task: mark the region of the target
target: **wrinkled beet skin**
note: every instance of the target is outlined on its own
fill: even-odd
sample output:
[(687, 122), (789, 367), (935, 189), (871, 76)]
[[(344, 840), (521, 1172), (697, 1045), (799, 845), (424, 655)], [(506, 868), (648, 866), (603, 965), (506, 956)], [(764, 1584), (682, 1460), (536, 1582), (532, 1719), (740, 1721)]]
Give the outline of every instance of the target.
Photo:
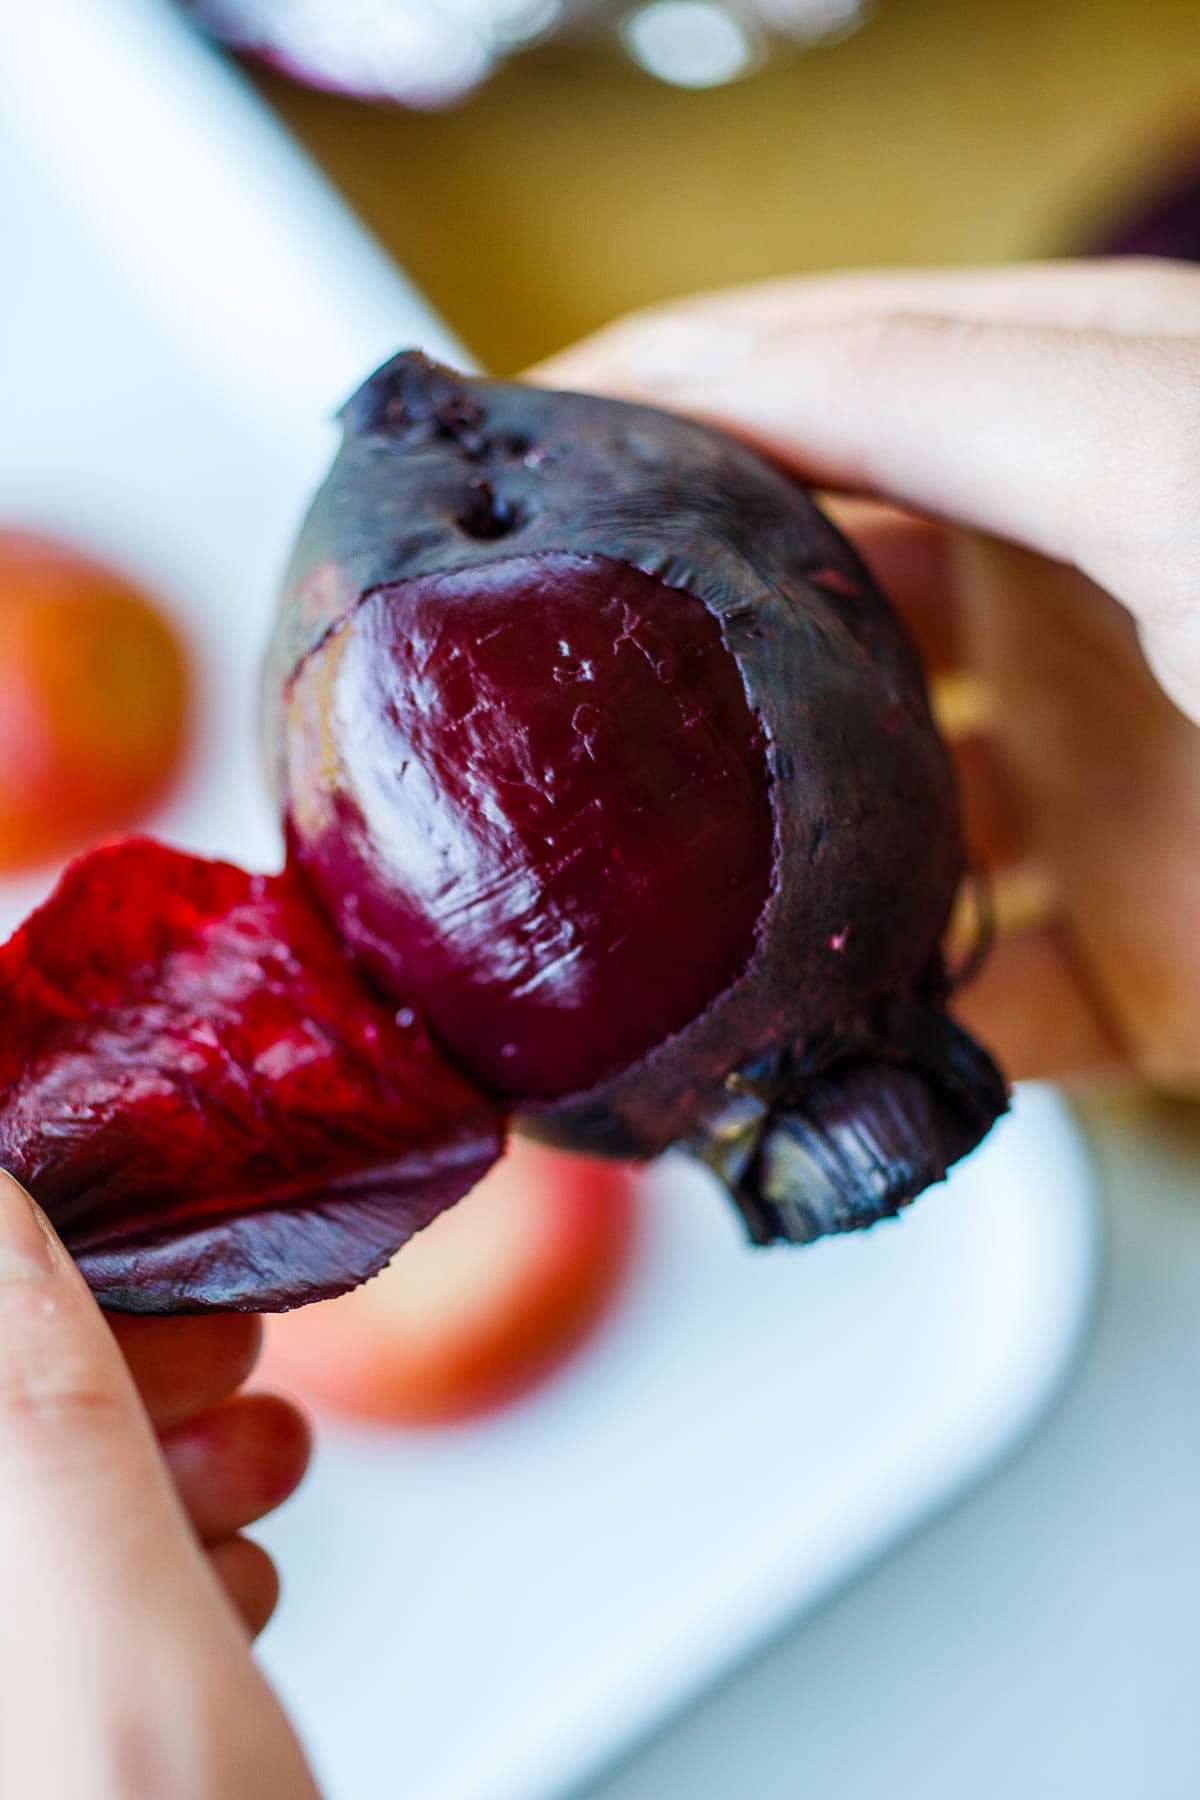
[(773, 830), (763, 744), (714, 617), (696, 602), (632, 568), (600, 558), (541, 555), (378, 589), (304, 663), (288, 714), (287, 774), (298, 859), (358, 961), (389, 991), (419, 1005), (437, 1040), (491, 1089), (530, 1100), (591, 1085), (599, 1070), (622, 1069), (692, 1020), (749, 963), (772, 875)]
[[(355, 721), (375, 680), (363, 655), (322, 686), (308, 661), (336, 638), (405, 632), (406, 608), (427, 609), (452, 571), (454, 593), (489, 592), (509, 559), (612, 566), (614, 589), (638, 576), (658, 586), (665, 619), (688, 600), (709, 614), (737, 668), (762, 751), (773, 824), (773, 875), (746, 964), (727, 981), (714, 959), (710, 993), (664, 1042), (635, 1030), (633, 1062), (614, 1067), (613, 1046), (581, 1011), (576, 1035), (593, 1052), (565, 1061), (557, 1094), (502, 1085), (545, 1135), (612, 1153), (651, 1155), (695, 1129), (738, 1067), (774, 1057), (793, 1088), (846, 1056), (907, 1054), (894, 1039), (898, 999), (919, 995), (935, 1011), (945, 992), (937, 949), (963, 866), (951, 764), (932, 724), (916, 654), (855, 553), (799, 487), (724, 434), (635, 405), (463, 379), (411, 353), (384, 365), (344, 410), (345, 444), (304, 528), (287, 582), (266, 685), (268, 741), (297, 861), (347, 929), (365, 867), (375, 855), (381, 884), (396, 874), (344, 778), (358, 758)], [(639, 944), (619, 988), (654, 987), (685, 943), (712, 929), (713, 895), (697, 887), (690, 918), (672, 890), (621, 883), (619, 861), (605, 903), (608, 921), (641, 908)], [(443, 966), (489, 988), (480, 1005), (438, 1025), (461, 1067), (500, 1082), (486, 1034), (504, 996), (504, 974), (480, 972), (434, 909), (423, 909)], [(473, 644), (474, 667), (501, 687), (514, 687), (516, 670), (503, 639)], [(507, 876), (532, 883), (531, 917), (546, 892), (545, 862), (516, 842)], [(594, 896), (589, 882), (565, 879), (552, 896), (559, 914), (574, 909), (585, 932)], [(354, 851), (340, 869), (328, 837), (334, 814)], [(573, 583), (567, 574), (550, 595), (555, 616), (568, 616)], [(597, 776), (597, 830), (605, 834), (603, 773)], [(760, 863), (750, 860), (747, 895), (756, 902)], [(465, 643), (470, 614), (445, 625)], [(997, 1077), (988, 1121), (1005, 1103)], [(397, 742), (417, 728), (402, 710)], [(645, 589), (641, 616), (653, 624), (654, 603)], [(607, 713), (603, 679), (592, 702)], [(386, 978), (389, 950), (371, 963)]]
[(501, 1150), (500, 1114), (446, 1065), (416, 1024), (369, 994), (328, 927), (290, 877), (261, 877), (136, 840), (88, 856), (70, 867), (53, 896), (0, 951), (0, 1162), (27, 1184), (43, 1205), (102, 1303), (117, 1310), (277, 1309), (347, 1290), (378, 1270), (401, 1243), (474, 1185)]

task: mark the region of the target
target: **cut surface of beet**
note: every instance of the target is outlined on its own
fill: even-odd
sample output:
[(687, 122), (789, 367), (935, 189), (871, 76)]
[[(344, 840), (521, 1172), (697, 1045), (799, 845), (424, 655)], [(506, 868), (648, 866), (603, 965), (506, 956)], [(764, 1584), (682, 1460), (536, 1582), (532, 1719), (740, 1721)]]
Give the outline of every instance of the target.
[(748, 965), (770, 888), (774, 837), (764, 743), (715, 617), (698, 601), (609, 558), (543, 554), (377, 588), (306, 661), (288, 708), (287, 774), (294, 850), (347, 945), (387, 990), (413, 996), (438, 1040), (491, 1089), (526, 1099), (570, 1093), (637, 1059), (690, 1021)]
[[(346, 940), (385, 990), (414, 993), (457, 1064), (513, 1103), (520, 1129), (576, 1150), (643, 1158), (685, 1142), (725, 1176), (754, 1236), (813, 1235), (890, 1215), (978, 1140), (1005, 1104), (1004, 1083), (982, 1050), (964, 1059), (937, 1024), (948, 994), (939, 944), (965, 864), (952, 766), (930, 712), (918, 655), (860, 558), (800, 486), (745, 445), (699, 423), (619, 401), (466, 378), (410, 352), (380, 367), (343, 409), (344, 444), (303, 528), (286, 581), (264, 688), (266, 739), (294, 856)], [(730, 1102), (752, 1078), (759, 1111), (736, 1119), (732, 1166), (725, 1154)], [(825, 1138), (823, 1181), (805, 1189), (799, 1173)]]
[(222, 1308), (277, 1309), (347, 1290), (381, 1268), (398, 1246), (476, 1182), (501, 1151), (501, 1114), (433, 1049), (415, 1015), (374, 997), (295, 877), (253, 875), (142, 839), (95, 851), (70, 866), (53, 895), (0, 950), (0, 1160), (40, 1201), (103, 1304), (118, 1310), (161, 1312)]
[(645, 1159), (681, 1143), (721, 1175), (754, 1240), (805, 1239), (890, 1217), (978, 1142), (1007, 1103), (1001, 1074), (950, 1020), (940, 943), (965, 863), (952, 764), (933, 722), (917, 653), (860, 559), (804, 489), (745, 445), (699, 423), (607, 399), (465, 378), (410, 352), (378, 369), (343, 410), (344, 443), (296, 544), (266, 667), (264, 733), (290, 857), (283, 876), (255, 876), (139, 840), (90, 855), (0, 952), (0, 1161), (33, 1189), (105, 1305), (137, 1311), (285, 1307), (352, 1288), (476, 1181), (498, 1154), (508, 1106), (524, 1131), (584, 1152)]

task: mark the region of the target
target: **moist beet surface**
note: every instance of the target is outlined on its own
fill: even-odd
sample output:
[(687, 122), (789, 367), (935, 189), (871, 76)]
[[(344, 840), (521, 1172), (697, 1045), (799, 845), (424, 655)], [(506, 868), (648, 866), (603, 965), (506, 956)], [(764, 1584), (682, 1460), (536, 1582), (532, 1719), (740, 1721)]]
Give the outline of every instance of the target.
[(286, 1307), (353, 1287), (485, 1173), (512, 1111), (528, 1131), (587, 1150), (643, 1157), (682, 1142), (723, 1178), (755, 1241), (805, 1240), (891, 1215), (979, 1141), (1006, 1102), (1002, 1077), (943, 1010), (948, 987), (938, 947), (963, 864), (951, 765), (933, 725), (915, 652), (858, 558), (798, 485), (725, 435), (639, 407), (466, 379), (409, 353), (380, 369), (344, 410), (345, 444), (297, 545), (267, 669), (265, 734), (289, 843), (285, 873), (263, 877), (137, 840), (87, 855), (0, 952), (0, 1158), (40, 1199), (105, 1306), (142, 1311)]
[[(737, 1188), (756, 1235), (793, 1234), (762, 1186), (778, 1189), (780, 1158), (765, 1153), (784, 1114), (793, 1143), (827, 1138), (807, 1107), (850, 1073), (864, 1130), (853, 1154), (838, 1140), (865, 1184), (840, 1213), (857, 1223), (901, 1204), (979, 1139), (1006, 1100), (991, 1062), (944, 1017), (946, 983), (938, 946), (964, 865), (951, 763), (932, 723), (917, 655), (856, 554), (797, 484), (724, 434), (638, 406), (459, 377), (415, 353), (385, 364), (344, 409), (344, 445), (297, 544), (269, 663), (266, 731), (296, 862), (378, 978), (402, 992), (421, 958), (435, 959), (446, 1006), (424, 993), (438, 1037), (464, 1069), (505, 1094), (536, 1133), (604, 1153), (648, 1155), (687, 1139)], [(482, 843), (495, 821), (462, 802), (451, 748), (427, 745), (400, 778), (426, 708), (446, 715), (444, 683), (404, 669), (406, 639), (469, 660), (476, 694), (504, 693), (503, 726), (473, 748), (480, 794), (510, 777), (514, 737), (555, 778), (574, 775), (539, 736), (536, 683), (521, 710), (522, 608), (538, 609), (547, 641), (584, 598), (596, 607), (636, 586), (640, 629), (700, 646), (714, 718), (727, 712), (731, 664), (750, 715), (737, 741), (761, 752), (759, 778), (772, 818), (772, 872), (760, 907), (763, 832), (746, 818), (734, 856), (737, 929), (726, 942), (745, 943), (744, 918), (757, 909), (750, 955), (710, 954), (691, 1015), (646, 1044), (652, 1009), (637, 1000), (721, 935), (729, 884), (656, 882), (624, 854), (622, 716), (615, 657), (595, 669), (588, 697), (609, 734), (584, 783), (597, 842), (617, 848), (600, 902), (586, 857), (576, 877), (556, 871), (507, 814), (484, 862), (508, 891), (524, 885), (523, 917), (556, 919), (585, 946), (602, 907), (604, 945), (636, 918), (637, 943), (622, 945), (606, 1004), (621, 1014), (622, 1038), (590, 1006), (605, 988), (602, 950), (578, 1005), (567, 988), (549, 1026), (535, 984), (555, 963), (508, 957), (515, 944), (503, 903), (481, 902), (476, 938), (492, 933), (497, 953), (490, 966), (457, 928), (451, 857), (432, 888), (414, 872), (455, 830)], [(376, 716), (383, 660), (392, 722), (375, 741), (376, 767), (389, 766), (389, 804), (363, 807), (361, 719)], [(502, 1018), (505, 1039), (523, 1045), (513, 1071), (498, 1064), (495, 1040)], [(717, 626), (707, 637), (689, 623), (688, 602)], [(809, 1224), (835, 1215), (827, 1195)]]
[(772, 878), (773, 830), (764, 745), (715, 619), (700, 603), (636, 570), (603, 558), (540, 554), (378, 588), (304, 662), (288, 710), (287, 774), (294, 852), (355, 956), (387, 990), (418, 1005), (439, 1042), (490, 1089), (526, 1100), (569, 1093), (623, 1068), (687, 1025), (750, 961)]
[(411, 1014), (400, 1018), (366, 989), (333, 934), (289, 876), (265, 878), (134, 839), (74, 863), (55, 892), (0, 951), (0, 1161), (32, 1189), (103, 1303), (117, 1310), (278, 1309), (347, 1290), (378, 1270), (410, 1235), (474, 1185), (501, 1150), (501, 1115), (439, 1057)]

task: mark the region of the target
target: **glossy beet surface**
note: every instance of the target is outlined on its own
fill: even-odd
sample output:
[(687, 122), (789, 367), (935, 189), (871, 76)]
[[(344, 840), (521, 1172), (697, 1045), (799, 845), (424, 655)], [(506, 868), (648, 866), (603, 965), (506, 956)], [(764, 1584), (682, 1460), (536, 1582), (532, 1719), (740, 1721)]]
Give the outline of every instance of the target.
[[(344, 445), (297, 546), (269, 666), (268, 736), (296, 862), (362, 961), (395, 996), (418, 994), (436, 1036), (464, 1069), (515, 1102), (530, 1128), (574, 1146), (642, 1156), (689, 1138), (736, 1189), (755, 1235), (816, 1235), (892, 1211), (976, 1141), (1004, 1104), (1004, 1086), (985, 1056), (944, 1019), (939, 941), (963, 866), (953, 776), (930, 716), (916, 655), (857, 556), (799, 487), (723, 434), (640, 407), (462, 378), (411, 353), (386, 364), (346, 407)], [(833, 1143), (803, 1218), (782, 1190)]]
[(351, 1288), (381, 1267), (400, 1244), (476, 1182), (500, 1152), (500, 1116), (436, 1054), (417, 1025), (370, 996), (325, 923), (286, 876), (269, 879), (136, 840), (75, 863), (51, 898), (0, 951), (0, 1161), (34, 1191), (103, 1303), (119, 1309), (156, 1312), (211, 1307), (279, 1308)]
[(438, 1040), (490, 1088), (526, 1099), (569, 1093), (639, 1058), (700, 1013), (748, 964), (770, 888), (773, 831), (762, 739), (714, 617), (698, 602), (637, 570), (604, 558), (541, 554), (379, 588), (304, 663), (288, 713), (287, 773), (292, 829), (302, 863), (350, 948), (388, 990), (417, 1002)]
[(43, 1202), (104, 1304), (138, 1310), (287, 1306), (351, 1288), (476, 1181), (498, 1154), (503, 1118), (573, 1148), (641, 1158), (683, 1142), (720, 1174), (756, 1241), (804, 1240), (892, 1215), (977, 1142), (1006, 1103), (999, 1072), (947, 1016), (939, 942), (963, 867), (951, 764), (932, 724), (916, 654), (856, 555), (798, 486), (723, 434), (639, 407), (462, 378), (412, 353), (380, 369), (345, 409), (345, 444), (300, 536), (268, 664), (265, 734), (288, 840), (286, 873), (264, 878), (138, 841), (86, 857), (0, 953), (0, 1157)]

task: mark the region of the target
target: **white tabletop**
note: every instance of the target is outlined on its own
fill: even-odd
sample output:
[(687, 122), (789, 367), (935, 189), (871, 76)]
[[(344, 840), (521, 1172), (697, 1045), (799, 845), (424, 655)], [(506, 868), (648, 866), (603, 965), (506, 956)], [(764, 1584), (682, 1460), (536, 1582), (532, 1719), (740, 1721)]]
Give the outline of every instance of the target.
[(590, 1793), (589, 1800), (793, 1800), (800, 1794), (820, 1800), (1014, 1800), (1193, 1799), (1200, 1790), (1200, 1713), (1195, 1696), (1200, 1654), (1200, 1112), (1127, 1101), (1088, 1106), (1084, 1114), (1101, 1168), (1108, 1222), (1107, 1266), (1094, 1330), (1077, 1373), (1056, 1411), (1001, 1473), (789, 1635)]

